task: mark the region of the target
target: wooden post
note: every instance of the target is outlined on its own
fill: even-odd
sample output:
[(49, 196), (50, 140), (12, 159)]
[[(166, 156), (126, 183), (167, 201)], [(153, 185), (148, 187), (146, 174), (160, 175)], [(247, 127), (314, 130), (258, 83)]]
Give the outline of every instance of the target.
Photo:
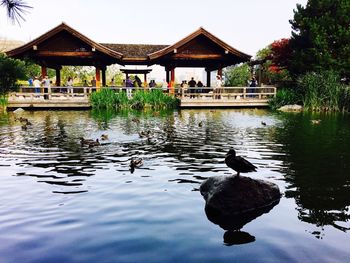
[(211, 83), (211, 71), (208, 69), (206, 69), (207, 75), (207, 82), (206, 86), (209, 87), (210, 87)]
[(59, 87), (61, 86), (61, 78), (60, 69), (58, 68), (55, 69), (56, 73), (56, 86)]
[(98, 67), (96, 67), (96, 89), (99, 90), (101, 86), (100, 79), (101, 81), (100, 74), (100, 68)]
[(102, 70), (102, 87), (106, 87), (106, 67), (103, 67)]
[(47, 75), (47, 70), (46, 66), (41, 66), (41, 76), (44, 77)]
[(147, 73), (144, 73), (144, 82), (147, 82)]
[(169, 76), (169, 72), (170, 72), (168, 68), (166, 68), (166, 81), (168, 84), (170, 80)]

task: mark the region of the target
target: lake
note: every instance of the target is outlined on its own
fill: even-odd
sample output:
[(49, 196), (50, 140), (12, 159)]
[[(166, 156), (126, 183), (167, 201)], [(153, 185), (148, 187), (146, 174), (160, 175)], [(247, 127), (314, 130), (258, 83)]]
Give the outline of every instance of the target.
[[(132, 111), (110, 112), (88, 111), (26, 111), (19, 115), (12, 112), (0, 115), (0, 262), (241, 262), (349, 262), (350, 258), (350, 115), (341, 114), (277, 113), (259, 109), (230, 109), (216, 110), (204, 109), (157, 112), (136, 112)], [(278, 185), (282, 193), (281, 201), (268, 212), (245, 224), (241, 230), (255, 238), (250, 242), (243, 244), (224, 242), (225, 230), (208, 220), (204, 209), (205, 201), (198, 190), (201, 183), (208, 177), (235, 174), (224, 163), (225, 155), (230, 147), (234, 147), (238, 155), (243, 156), (259, 168), (256, 173), (242, 174), (251, 178), (267, 180)], [(109, 136), (107, 140), (100, 140), (101, 146), (89, 147), (80, 144), (80, 138), (92, 139), (101, 138), (102, 133)], [(131, 172), (129, 165), (132, 157), (143, 158), (143, 165)], [(32, 123), (23, 128), (18, 116), (26, 118)], [(311, 123), (313, 119), (320, 119), (319, 125)]]

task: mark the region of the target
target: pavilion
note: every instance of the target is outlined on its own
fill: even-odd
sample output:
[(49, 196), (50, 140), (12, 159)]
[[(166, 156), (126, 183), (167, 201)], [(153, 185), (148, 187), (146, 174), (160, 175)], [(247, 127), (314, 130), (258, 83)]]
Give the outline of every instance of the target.
[[(127, 65), (144, 65), (149, 66), (157, 64), (165, 67), (167, 82), (175, 80), (175, 68), (180, 67), (200, 67), (205, 68), (207, 75), (207, 86), (210, 86), (210, 72), (217, 70), (219, 75), (222, 75), (222, 69), (228, 66), (249, 61), (251, 56), (237, 50), (207, 31), (202, 27), (174, 44), (170, 45), (124, 44), (97, 43), (66, 24), (62, 23), (39, 37), (19, 47), (7, 52), (8, 56), (20, 59), (30, 59), (41, 66), (41, 72), (43, 76), (47, 74), (47, 68), (51, 68), (56, 70), (56, 85), (61, 86), (60, 70), (64, 65), (77, 66), (94, 66), (96, 70), (96, 87), (106, 86), (106, 67), (112, 64)], [(147, 70), (143, 73), (146, 82)], [(132, 71), (126, 70), (125, 73), (131, 73)]]

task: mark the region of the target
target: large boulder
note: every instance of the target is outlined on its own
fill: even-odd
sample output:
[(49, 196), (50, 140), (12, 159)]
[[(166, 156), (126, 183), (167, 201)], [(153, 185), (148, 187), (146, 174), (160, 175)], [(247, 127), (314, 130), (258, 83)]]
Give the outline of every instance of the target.
[(216, 224), (220, 225), (224, 230), (239, 230), (247, 223), (259, 216), (271, 210), (280, 200), (281, 194), (277, 185), (270, 182), (250, 178), (242, 176), (218, 176), (209, 178), (201, 184), (200, 191), (206, 202), (205, 211), (209, 220)]

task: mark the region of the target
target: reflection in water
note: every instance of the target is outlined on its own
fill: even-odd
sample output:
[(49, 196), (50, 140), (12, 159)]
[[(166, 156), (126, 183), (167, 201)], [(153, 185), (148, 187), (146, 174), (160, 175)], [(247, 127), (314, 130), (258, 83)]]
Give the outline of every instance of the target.
[[(288, 169), (283, 170), (286, 174), (285, 179), (288, 184), (287, 190), (285, 194), (287, 198), (294, 198), (298, 206), (299, 216), (300, 220), (316, 225), (322, 232), (325, 226), (329, 225), (345, 232), (350, 229), (349, 223), (350, 219), (349, 209), (350, 201), (350, 168), (349, 164), (350, 156), (350, 116), (347, 114), (314, 114), (305, 113), (301, 114), (290, 114), (280, 115), (283, 120), (283, 124), (277, 128), (274, 136), (277, 143), (283, 145), (282, 150), (287, 154), (281, 159)], [(312, 125), (312, 119), (322, 119), (319, 125)], [(318, 238), (323, 238), (319, 230), (311, 232)]]
[(275, 206), (279, 203), (279, 199), (274, 202), (268, 205), (261, 208), (250, 211), (243, 213), (237, 213), (223, 216), (222, 213), (218, 213), (209, 206), (205, 205), (205, 212), (209, 220), (215, 224), (219, 225), (222, 229), (227, 230), (224, 234), (224, 243), (229, 245), (238, 244), (242, 244), (251, 242), (255, 241), (255, 237), (250, 235), (249, 233), (243, 232), (241, 230), (246, 224), (250, 222), (264, 214), (267, 213)]

